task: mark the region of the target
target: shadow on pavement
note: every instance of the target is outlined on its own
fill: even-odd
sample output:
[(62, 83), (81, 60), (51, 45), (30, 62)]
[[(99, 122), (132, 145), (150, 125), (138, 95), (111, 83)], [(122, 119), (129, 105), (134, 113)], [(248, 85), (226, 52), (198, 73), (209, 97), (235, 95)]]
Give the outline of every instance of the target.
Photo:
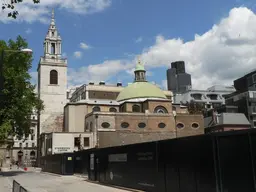
[(0, 170), (0, 176), (6, 177), (10, 177), (15, 176), (26, 173), (27, 172), (19, 171), (15, 171), (1, 172)]

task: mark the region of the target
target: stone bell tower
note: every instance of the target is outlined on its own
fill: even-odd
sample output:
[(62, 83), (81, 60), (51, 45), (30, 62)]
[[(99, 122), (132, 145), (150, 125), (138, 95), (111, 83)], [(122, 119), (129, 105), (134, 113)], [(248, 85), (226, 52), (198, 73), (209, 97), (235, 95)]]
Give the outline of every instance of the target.
[(54, 10), (52, 10), (52, 15), (50, 25), (46, 36), (44, 42), (44, 55), (40, 59), (38, 66), (38, 95), (40, 99), (44, 102), (44, 109), (41, 113), (40, 118), (40, 133), (47, 132), (60, 131), (62, 130), (55, 130), (61, 128), (56, 128), (56, 120), (62, 116), (62, 122), (63, 120), (63, 112), (66, 101), (67, 79), (67, 59), (62, 59), (62, 41), (57, 29), (55, 22)]

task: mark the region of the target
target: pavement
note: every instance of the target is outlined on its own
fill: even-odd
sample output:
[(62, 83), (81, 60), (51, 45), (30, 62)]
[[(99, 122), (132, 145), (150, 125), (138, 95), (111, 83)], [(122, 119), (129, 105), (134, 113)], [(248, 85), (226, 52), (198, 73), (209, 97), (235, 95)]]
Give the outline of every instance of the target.
[(63, 176), (37, 172), (33, 171), (29, 171), (27, 172), (19, 170), (14, 170), (6, 172), (0, 172), (0, 192), (12, 192), (12, 183), (14, 179), (30, 192), (78, 192), (82, 191), (95, 192), (128, 192), (130, 191), (115, 188), (101, 185), (85, 181), (85, 179), (81, 177), (73, 176)]

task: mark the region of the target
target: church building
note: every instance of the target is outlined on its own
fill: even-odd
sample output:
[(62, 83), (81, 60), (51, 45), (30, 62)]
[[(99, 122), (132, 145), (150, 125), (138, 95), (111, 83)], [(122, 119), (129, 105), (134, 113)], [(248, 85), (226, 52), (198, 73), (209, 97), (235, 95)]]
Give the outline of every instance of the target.
[(45, 108), (39, 116), (40, 141), (41, 155), (69, 152), (90, 148), (114, 146), (167, 139), (200, 134), (204, 134), (203, 115), (189, 114), (186, 106), (172, 105), (172, 92), (160, 89), (159, 87), (147, 81), (146, 76), (146, 71), (142, 62), (138, 61), (134, 74), (134, 82), (125, 87), (120, 82), (115, 85), (108, 85), (104, 82), (84, 84), (71, 93), (67, 91), (67, 59), (62, 58), (61, 51), (61, 38), (57, 30), (53, 11), (51, 22), (44, 43), (44, 56), (40, 59), (38, 67), (38, 95), (44, 102)]

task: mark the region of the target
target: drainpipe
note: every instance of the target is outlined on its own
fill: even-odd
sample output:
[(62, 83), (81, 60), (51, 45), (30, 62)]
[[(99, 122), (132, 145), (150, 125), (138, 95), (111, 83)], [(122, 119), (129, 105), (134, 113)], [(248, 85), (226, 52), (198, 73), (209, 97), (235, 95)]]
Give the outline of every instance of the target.
[(99, 148), (99, 137), (98, 124), (98, 114), (95, 115), (96, 121), (96, 147)]
[(174, 120), (175, 124), (175, 136), (177, 139), (177, 132), (176, 119), (177, 114), (176, 111), (173, 111)]

